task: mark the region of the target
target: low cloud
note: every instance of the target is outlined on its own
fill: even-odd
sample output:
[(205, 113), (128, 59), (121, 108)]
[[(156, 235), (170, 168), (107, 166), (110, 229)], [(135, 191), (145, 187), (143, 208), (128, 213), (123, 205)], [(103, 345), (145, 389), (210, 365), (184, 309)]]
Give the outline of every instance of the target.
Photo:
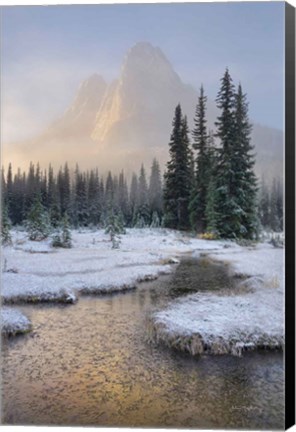
[(24, 63), (11, 65), (9, 69), (5, 67), (5, 61), (3, 67), (2, 90), (1, 104), (2, 108), (2, 142), (10, 144), (19, 141), (23, 141), (34, 137), (43, 130), (54, 120), (62, 114), (71, 102), (74, 97), (80, 82), (88, 77), (93, 71), (89, 67), (76, 64), (70, 64), (66, 62), (46, 62), (39, 59), (31, 59)]

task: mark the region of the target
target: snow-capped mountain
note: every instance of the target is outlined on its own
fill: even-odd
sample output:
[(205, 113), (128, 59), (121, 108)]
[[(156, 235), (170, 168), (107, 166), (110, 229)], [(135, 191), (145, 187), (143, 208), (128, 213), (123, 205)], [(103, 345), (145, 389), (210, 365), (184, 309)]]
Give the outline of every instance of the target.
[[(183, 113), (187, 115), (190, 127), (192, 127), (195, 108), (198, 96), (197, 90), (183, 82), (160, 48), (155, 47), (146, 42), (140, 42), (131, 48), (125, 56), (118, 79), (108, 85), (100, 75), (95, 74), (82, 83), (73, 102), (67, 111), (40, 136), (25, 145), (19, 145), (20, 150), (25, 149), (24, 158), (29, 154), (28, 160), (39, 161), (43, 167), (50, 162), (54, 165), (59, 165), (67, 161), (72, 165), (77, 162), (84, 168), (98, 166), (103, 173), (109, 169), (118, 170), (124, 168), (126, 172), (138, 169), (142, 161), (149, 167), (153, 157), (157, 157), (163, 168), (168, 158), (168, 147), (174, 110), (177, 104), (181, 103)], [(257, 156), (257, 171), (260, 176), (263, 172), (266, 178), (282, 175), (283, 147), (283, 132), (254, 124), (252, 135), (253, 142)], [(213, 128), (218, 111), (214, 102), (208, 99), (207, 108), (208, 125)]]

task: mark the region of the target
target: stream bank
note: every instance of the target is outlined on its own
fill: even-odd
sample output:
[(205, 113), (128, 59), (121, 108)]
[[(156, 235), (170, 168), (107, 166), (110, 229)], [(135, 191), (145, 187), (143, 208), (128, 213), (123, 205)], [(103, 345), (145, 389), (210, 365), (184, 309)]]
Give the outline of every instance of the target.
[(153, 310), (162, 310), (182, 294), (176, 287), (176, 280), (187, 280), (189, 289), (196, 289), (196, 284), (209, 274), (208, 285), (202, 284), (203, 289), (214, 290), (218, 280), (223, 280), (230, 291), (234, 282), (223, 265), (210, 263), (199, 267), (194, 265), (194, 260), (187, 258), (178, 267), (173, 275), (161, 276), (158, 280), (141, 283), (137, 290), (119, 294), (100, 296), (81, 296), (75, 306), (49, 305), (23, 305), (19, 308), (34, 324), (33, 333), (5, 340), (2, 349), (3, 368), (2, 373), (2, 424), (41, 425), (155, 427), (278, 429), (283, 427), (284, 418), (283, 371), (283, 357), (281, 353), (247, 353), (241, 358), (230, 356), (206, 356), (197, 358), (160, 346), (147, 344), (145, 322)]

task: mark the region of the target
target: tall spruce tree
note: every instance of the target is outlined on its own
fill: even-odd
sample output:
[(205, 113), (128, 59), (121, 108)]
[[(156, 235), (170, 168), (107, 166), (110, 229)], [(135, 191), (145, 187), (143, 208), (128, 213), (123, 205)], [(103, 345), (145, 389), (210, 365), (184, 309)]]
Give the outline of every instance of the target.
[[(149, 184), (149, 189), (148, 193), (149, 197), (149, 205), (151, 214), (156, 213), (159, 219), (162, 217), (163, 207), (162, 187), (160, 167), (158, 161), (154, 158), (152, 163)], [(154, 215), (154, 219), (156, 220), (156, 215)]]
[(88, 222), (90, 225), (97, 226), (100, 220), (102, 210), (102, 206), (100, 188), (100, 183), (98, 174), (98, 170), (91, 170), (88, 180), (87, 195), (87, 203), (89, 215)]
[(245, 94), (243, 93), (241, 84), (239, 84), (237, 92), (235, 96), (234, 115), (235, 126), (234, 135), (234, 165), (233, 169), (235, 174), (235, 199), (239, 207), (240, 223), (240, 229), (236, 234), (237, 236), (249, 239), (253, 237), (257, 230), (258, 225), (257, 214), (257, 180), (254, 172), (255, 158), (253, 152), (254, 148), (251, 144), (251, 138), (250, 136), (252, 128), (248, 116), (248, 105)]
[(216, 100), (218, 108), (220, 109), (220, 116), (218, 116), (216, 124), (217, 130), (216, 135), (220, 140), (221, 147), (218, 154), (216, 183), (215, 204), (217, 215), (217, 219), (216, 223), (218, 232), (221, 237), (230, 238), (241, 237), (241, 220), (243, 211), (240, 206), (238, 201), (236, 179), (236, 168), (237, 157), (235, 143), (236, 145), (235, 134), (235, 115), (234, 111), (235, 105), (235, 95), (234, 86), (230, 75), (227, 68), (221, 82), (221, 86)]
[(131, 226), (134, 226), (136, 222), (137, 211), (138, 207), (138, 179), (137, 174), (133, 173), (131, 182), (130, 186), (130, 190), (129, 199), (131, 211), (132, 218), (131, 219)]
[(190, 155), (187, 120), (185, 116), (183, 119), (180, 103), (176, 106), (173, 122), (173, 130), (171, 136), (169, 145), (170, 159), (167, 164), (167, 169), (164, 175), (164, 226), (177, 229), (188, 229), (190, 225), (189, 220), (189, 213), (188, 209), (192, 179), (191, 178)]
[(217, 150), (215, 146), (214, 134), (212, 130), (209, 130), (208, 137), (207, 152), (208, 174), (208, 180), (206, 196), (205, 220), (206, 222), (206, 231), (215, 235), (217, 235), (217, 218), (218, 218), (216, 206), (217, 197), (216, 196), (216, 189), (217, 157)]
[(124, 226), (129, 220), (130, 222), (131, 214), (129, 202), (128, 191), (127, 183), (123, 172), (122, 170), (119, 176), (118, 189), (118, 207), (119, 211), (122, 215)]
[(89, 213), (87, 195), (87, 185), (86, 174), (80, 172), (78, 165), (77, 165), (75, 173), (75, 190), (74, 205), (75, 213), (74, 221), (75, 225), (80, 227), (82, 226), (86, 226), (88, 222), (89, 218)]
[(69, 168), (67, 163), (65, 163), (64, 168), (64, 169), (61, 168), (58, 174), (57, 182), (57, 186), (59, 195), (59, 199), (61, 211), (62, 216), (65, 212), (70, 213), (71, 197), (70, 175), (70, 173)]
[(192, 133), (193, 137), (193, 147), (196, 152), (195, 165), (196, 166), (195, 179), (191, 193), (190, 206), (189, 205), (190, 215), (190, 220), (192, 228), (198, 232), (203, 232), (206, 227), (206, 201), (208, 185), (210, 178), (209, 155), (207, 149), (208, 140), (206, 114), (206, 103), (207, 99), (205, 95), (203, 86), (201, 86), (194, 121), (195, 126)]
[(143, 225), (146, 226), (150, 224), (150, 214), (149, 210), (148, 193), (148, 186), (146, 178), (146, 172), (143, 164), (142, 163), (140, 170), (138, 185), (138, 206), (136, 220), (136, 225), (139, 220), (143, 221)]
[(13, 202), (13, 224), (14, 224), (18, 225), (22, 223), (25, 218), (24, 212), (25, 198), (25, 187), (26, 189), (24, 174), (22, 174), (20, 169), (18, 169), (16, 175), (14, 176), (13, 193), (14, 197)]
[(6, 200), (8, 216), (12, 221), (14, 218), (14, 203), (13, 186), (13, 182), (12, 167), (11, 163), (9, 163), (7, 175), (6, 184)]

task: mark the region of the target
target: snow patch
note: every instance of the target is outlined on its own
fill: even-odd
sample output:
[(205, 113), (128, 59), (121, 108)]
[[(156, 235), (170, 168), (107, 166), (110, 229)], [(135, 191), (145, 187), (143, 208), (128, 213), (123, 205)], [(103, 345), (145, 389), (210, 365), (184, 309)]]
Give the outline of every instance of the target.
[(261, 244), (254, 248), (244, 248), (236, 246), (214, 254), (210, 253), (210, 257), (233, 265), (233, 275), (242, 278), (244, 274), (249, 276), (237, 284), (237, 288), (229, 294), (224, 291), (212, 293), (196, 293), (173, 302), (164, 310), (153, 314), (148, 326), (150, 340), (163, 343), (194, 355), (203, 353), (214, 354), (227, 354), (241, 355), (244, 350), (251, 350), (259, 348), (272, 349), (283, 349), (284, 345), (284, 297), (283, 252), (266, 244)]
[(76, 296), (67, 286), (67, 281), (56, 280), (51, 278), (44, 278), (30, 274), (18, 273), (4, 273), (2, 276), (2, 282), (3, 286), (1, 291), (2, 297), (4, 303), (12, 303), (27, 302), (31, 303), (44, 302), (51, 302), (74, 303), (76, 300)]
[(31, 330), (31, 324), (28, 318), (19, 311), (18, 310), (6, 307), (1, 307), (1, 330), (2, 334), (7, 335), (13, 335), (27, 332)]

